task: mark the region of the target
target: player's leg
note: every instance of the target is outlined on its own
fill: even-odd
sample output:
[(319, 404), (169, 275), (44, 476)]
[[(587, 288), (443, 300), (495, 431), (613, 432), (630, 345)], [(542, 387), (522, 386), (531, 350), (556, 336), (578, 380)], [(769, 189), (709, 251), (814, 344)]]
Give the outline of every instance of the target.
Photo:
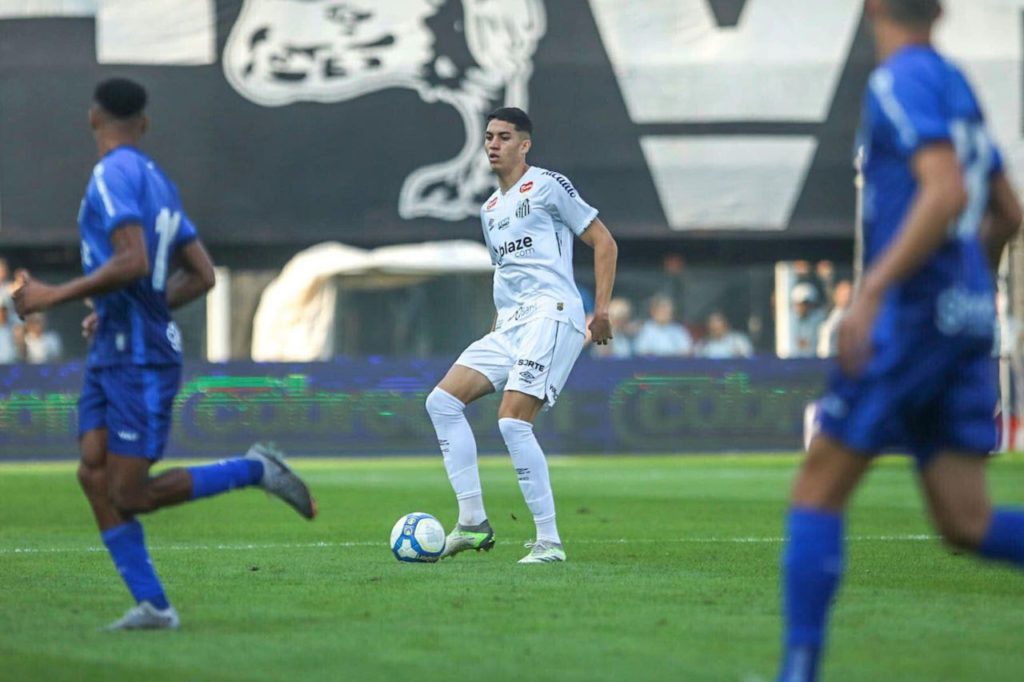
[(106, 468), (107, 433), (105, 428), (95, 428), (83, 433), (79, 438), (80, 461), (77, 473), (79, 483), (90, 505), (101, 532), (125, 522), (124, 518), (110, 499)]
[(944, 452), (935, 456), (921, 472), (921, 480), (933, 522), (946, 541), (955, 547), (974, 552), (984, 558), (1003, 561), (1024, 569), (1024, 509), (1005, 507), (993, 508), (988, 495), (985, 472), (987, 461), (982, 455), (951, 452)]
[(141, 525), (130, 515), (123, 513), (110, 498), (108, 443), (109, 404), (105, 378), (112, 370), (91, 368), (86, 371), (85, 380), (78, 404), (80, 461), (78, 472), (78, 480), (89, 502), (100, 529), (102, 539), (120, 575), (138, 604), (123, 617), (111, 625), (110, 629), (175, 628), (179, 623), (177, 615), (168, 603), (162, 586), (149, 559), (145, 544)]
[(834, 438), (819, 434), (812, 440), (807, 454), (793, 487), (786, 522), (786, 540), (782, 561), (782, 579), (785, 627), (783, 660), (779, 681), (805, 682), (816, 679), (818, 662), (825, 638), (828, 611), (844, 570), (844, 512), (850, 497), (870, 465), (870, 459), (851, 450)]
[(459, 517), (455, 526), (448, 535), (442, 557), (446, 558), (467, 550), (489, 550), (494, 544), (494, 534), (487, 518), (479, 475), (477, 446), (474, 435), (465, 414), (466, 405), (496, 390), (493, 377), (502, 376), (501, 367), (507, 373), (508, 357), (499, 338), (492, 333), (479, 340), (466, 349), (442, 380), (427, 397), (425, 407), (434, 428), (443, 458), (445, 468), (459, 507)]
[(513, 463), (524, 499), (533, 517), (535, 525), (535, 539), (531, 546), (531, 552), (519, 563), (545, 563), (555, 561), (564, 561), (566, 557), (557, 526), (555, 505), (546, 457), (534, 433), (534, 421), (545, 403), (540, 398), (514, 390), (506, 390), (499, 410), (499, 428)]
[(566, 557), (556, 523), (556, 510), (546, 457), (534, 433), (535, 419), (545, 404), (553, 405), (583, 346), (583, 335), (573, 329), (569, 324), (547, 319), (540, 319), (522, 326), (516, 360), (510, 373), (498, 414), (499, 428), (513, 463), (524, 498), (534, 518), (536, 535), (530, 552), (520, 563), (542, 563), (564, 561)]
[(478, 526), (487, 520), (483, 499), (478, 467), (477, 447), (474, 435), (465, 415), (466, 406), (477, 399), (494, 391), (494, 386), (486, 376), (476, 369), (457, 364), (452, 366), (444, 378), (428, 396), (425, 405), (438, 439), (448, 477), (459, 505), (459, 525), (467, 528)]
[(934, 418), (921, 426), (932, 435), (939, 446), (933, 458), (919, 457), (922, 483), (934, 524), (951, 545), (975, 552), (985, 558), (1007, 562), (1024, 568), (1024, 509), (993, 508), (988, 495), (986, 480), (987, 453), (996, 448), (997, 438), (992, 416), (997, 399), (996, 366), (986, 352), (979, 352), (974, 356), (961, 360), (953, 371)]
[(167, 470), (156, 476), (149, 476), (150, 465), (161, 458), (171, 424), (173, 403), (180, 381), (180, 367), (125, 367), (111, 369), (108, 444), (107, 470), (110, 498), (121, 511), (129, 515), (148, 513), (157, 509), (238, 489), (258, 485), (281, 498), (307, 519), (315, 516), (315, 504), (305, 484), (282, 460), (280, 454), (265, 446), (256, 445), (243, 457), (235, 457), (207, 464)]

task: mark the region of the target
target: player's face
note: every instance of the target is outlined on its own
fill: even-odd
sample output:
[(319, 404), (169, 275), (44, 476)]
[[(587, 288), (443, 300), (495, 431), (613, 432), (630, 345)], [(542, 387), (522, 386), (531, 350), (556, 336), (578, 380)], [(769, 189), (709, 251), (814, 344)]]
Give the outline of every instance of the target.
[(522, 132), (517, 130), (512, 123), (495, 119), (488, 122), (485, 134), (485, 151), (492, 170), (499, 173), (510, 170), (523, 163), (531, 144), (528, 136)]

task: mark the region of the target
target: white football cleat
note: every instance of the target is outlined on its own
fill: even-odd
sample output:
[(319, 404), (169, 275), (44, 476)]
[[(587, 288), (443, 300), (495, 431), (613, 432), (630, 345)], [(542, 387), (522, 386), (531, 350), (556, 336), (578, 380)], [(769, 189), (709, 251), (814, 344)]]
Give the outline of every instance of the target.
[(566, 561), (566, 554), (563, 548), (562, 544), (546, 540), (538, 540), (531, 543), (527, 543), (531, 550), (529, 554), (520, 559), (518, 563), (525, 564), (532, 564), (558, 562), (562, 562)]
[(173, 606), (160, 610), (147, 601), (143, 601), (127, 611), (123, 617), (106, 627), (105, 631), (132, 630), (156, 630), (160, 629), (175, 630), (180, 627), (180, 619)]

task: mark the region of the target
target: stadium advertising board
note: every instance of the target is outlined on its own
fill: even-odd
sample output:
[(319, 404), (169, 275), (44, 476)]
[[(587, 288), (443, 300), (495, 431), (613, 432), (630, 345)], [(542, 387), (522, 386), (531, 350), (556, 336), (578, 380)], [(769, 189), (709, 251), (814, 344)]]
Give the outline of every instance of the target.
[[(662, 238), (678, 235), (748, 236), (755, 233), (793, 237), (850, 236), (854, 205), (850, 159), (861, 94), (873, 60), (859, 0), (593, 0), (567, 3), (550, 0), (349, 0), (184, 0), (123, 3), (0, 0), (0, 241), (74, 245), (77, 205), (94, 158), (83, 115), (96, 80), (117, 73), (137, 78), (151, 88), (153, 127), (146, 146), (180, 183), (186, 205), (209, 243), (395, 242), (479, 236), (478, 210), (493, 185), (481, 149), (484, 114), (498, 105), (526, 107), (537, 124), (532, 162), (567, 174), (621, 238)], [(991, 124), (1014, 166), (1024, 160), (1023, 0), (949, 0), (940, 38), (944, 48), (963, 62), (994, 115)]]
[[(555, 408), (539, 417), (538, 432), (551, 453), (667, 453), (682, 452), (792, 450), (800, 448), (804, 407), (821, 389), (826, 362), (765, 359), (748, 361), (599, 361), (581, 358)], [(254, 440), (273, 440), (295, 454), (349, 456), (404, 454), (435, 454), (436, 438), (424, 408), (424, 399), (451, 363), (445, 360), (369, 360), (306, 364), (186, 364), (182, 388), (174, 405), (174, 424), (167, 455), (217, 457), (243, 452)], [(11, 366), (0, 369), (0, 458), (75, 458), (77, 427), (76, 404), (84, 370), (79, 362), (50, 366)], [(497, 399), (492, 397), (471, 405), (466, 412), (484, 452), (505, 452), (496, 424)]]

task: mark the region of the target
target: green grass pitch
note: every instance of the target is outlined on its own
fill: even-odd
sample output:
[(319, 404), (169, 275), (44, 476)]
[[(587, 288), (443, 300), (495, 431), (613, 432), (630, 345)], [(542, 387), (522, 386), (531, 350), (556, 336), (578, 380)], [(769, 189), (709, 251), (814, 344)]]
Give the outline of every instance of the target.
[[(57, 680), (442, 680), (772, 680), (779, 636), (778, 558), (785, 497), (798, 458), (790, 456), (720, 456), (716, 457), (553, 458), (551, 471), (569, 560), (565, 565), (517, 566), (533, 527), (507, 459), (486, 457), (482, 465), (485, 499), (499, 542), (494, 550), (429, 565), (399, 564), (386, 544), (392, 524), (405, 512), (429, 511), (450, 528), (456, 509), (440, 459), (296, 460), (318, 497), (321, 516), (311, 524), (259, 491), (243, 491), (157, 513), (144, 521), (151, 553), (184, 625), (180, 632), (103, 634), (97, 631), (131, 604), (101, 544), (70, 464), (0, 465), (0, 680)], [(825, 680), (1024, 680), (1024, 650), (1021, 646), (1024, 576), (950, 553), (930, 536), (909, 461), (883, 460), (863, 486), (849, 515), (849, 568), (836, 611), (824, 674)], [(991, 467), (995, 498), (1001, 503), (1024, 503), (1024, 457), (1008, 455)]]

